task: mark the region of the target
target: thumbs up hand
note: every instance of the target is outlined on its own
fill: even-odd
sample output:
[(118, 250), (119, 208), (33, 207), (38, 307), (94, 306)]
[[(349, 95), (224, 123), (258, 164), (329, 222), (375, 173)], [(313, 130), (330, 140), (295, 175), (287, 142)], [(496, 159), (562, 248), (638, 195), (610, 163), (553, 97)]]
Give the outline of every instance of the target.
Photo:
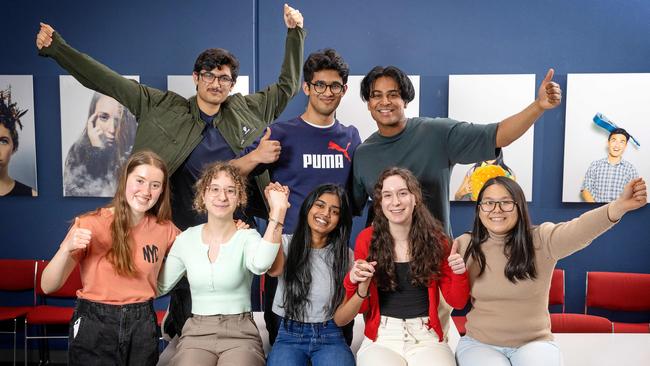
[(254, 153), (255, 157), (254, 161), (258, 164), (269, 164), (274, 162), (278, 160), (281, 152), (281, 145), (279, 141), (270, 139), (271, 135), (271, 128), (267, 126), (265, 133), (261, 138), (257, 147), (252, 153)]
[(538, 90), (537, 102), (540, 107), (545, 110), (554, 108), (561, 104), (562, 97), (562, 91), (558, 83), (552, 81), (554, 73), (554, 69), (550, 68), (548, 71)]
[(453, 272), (454, 273), (459, 275), (465, 273), (466, 271), (465, 263), (462, 257), (458, 252), (459, 240), (454, 240), (448, 260), (449, 265)]
[(65, 240), (62, 242), (61, 247), (67, 251), (72, 252), (79, 249), (86, 249), (91, 240), (92, 234), (91, 230), (85, 229), (80, 227), (80, 221), (78, 217), (76, 217), (73, 227), (70, 230)]

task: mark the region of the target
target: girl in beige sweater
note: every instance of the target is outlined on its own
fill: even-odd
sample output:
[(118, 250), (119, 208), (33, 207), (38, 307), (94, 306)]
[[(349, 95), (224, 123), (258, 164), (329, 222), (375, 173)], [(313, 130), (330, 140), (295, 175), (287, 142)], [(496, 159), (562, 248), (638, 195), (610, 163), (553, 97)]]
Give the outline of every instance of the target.
[(487, 365), (503, 366), (561, 365), (560, 351), (553, 341), (547, 304), (552, 273), (557, 261), (589, 245), (594, 239), (617, 223), (625, 213), (642, 207), (647, 201), (646, 183), (640, 177), (628, 183), (618, 199), (608, 204), (587, 212), (575, 219), (560, 224), (544, 223), (538, 226), (531, 226), (524, 194), (520, 186), (513, 180), (503, 177), (496, 177), (487, 181), (478, 196), (475, 221), (472, 233), (460, 236), (457, 241), (469, 272), (472, 308), (467, 317), (467, 335), (460, 339), (455, 355), (460, 366)]

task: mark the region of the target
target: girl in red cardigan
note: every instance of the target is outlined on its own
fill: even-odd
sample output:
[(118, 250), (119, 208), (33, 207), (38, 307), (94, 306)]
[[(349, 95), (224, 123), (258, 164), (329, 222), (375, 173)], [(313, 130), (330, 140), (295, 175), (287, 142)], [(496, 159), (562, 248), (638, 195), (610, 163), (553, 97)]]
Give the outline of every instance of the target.
[(374, 188), (373, 200), (375, 216), (372, 226), (362, 231), (357, 238), (355, 250), (355, 264), (344, 281), (347, 298), (335, 313), (336, 324), (346, 324), (358, 313), (363, 313), (365, 320), (365, 338), (357, 354), (357, 365), (455, 365), (454, 355), (445, 341), (437, 314), (440, 290), (448, 303), (455, 308), (463, 308), (468, 300), (469, 288), (463, 260), (455, 248), (449, 248), (450, 239), (444, 234), (441, 224), (434, 218), (423, 203), (420, 186), (414, 175), (410, 171), (400, 168), (388, 168), (381, 173)]

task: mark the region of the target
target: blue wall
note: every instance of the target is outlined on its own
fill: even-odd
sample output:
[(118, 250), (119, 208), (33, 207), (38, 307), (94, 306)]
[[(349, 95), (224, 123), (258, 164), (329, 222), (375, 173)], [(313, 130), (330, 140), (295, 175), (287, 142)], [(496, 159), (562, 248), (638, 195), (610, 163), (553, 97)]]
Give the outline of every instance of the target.
[[(251, 75), (251, 85), (263, 86), (275, 80), (282, 57), (285, 29), (281, 16), (282, 1), (257, 0), (227, 2), (195, 0), (190, 2), (116, 0), (109, 2), (54, 1), (3, 1), (0, 22), (3, 48), (0, 54), (0, 74), (34, 74), (39, 198), (5, 198), (0, 201), (0, 241), (4, 258), (49, 258), (55, 252), (73, 216), (106, 203), (106, 199), (62, 198), (59, 98), (58, 75), (65, 73), (55, 62), (37, 56), (34, 41), (39, 21), (48, 22), (64, 36), (69, 43), (123, 74), (140, 75), (142, 83), (165, 89), (167, 74), (189, 74), (196, 56), (207, 47), (222, 47), (232, 50), (241, 60), (241, 73)], [(421, 75), (421, 115), (447, 116), (448, 74), (535, 73), (539, 82), (549, 67), (555, 67), (557, 80), (566, 91), (566, 74), (578, 72), (650, 72), (650, 4), (643, 0), (615, 1), (602, 0), (490, 1), (352, 1), (334, 0), (317, 2), (304, 0), (290, 4), (303, 12), (308, 33), (306, 53), (326, 46), (338, 49), (350, 65), (352, 74), (364, 74), (376, 64), (395, 64), (409, 73)], [(627, 216), (616, 228), (597, 239), (591, 247), (559, 263), (567, 272), (567, 311), (580, 312), (583, 308), (585, 270), (650, 272), (649, 207)], [(534, 222), (568, 220), (590, 209), (588, 204), (561, 204), (565, 104), (545, 114), (535, 126), (534, 183), (532, 214)], [(468, 229), (472, 220), (472, 206), (455, 202), (452, 206), (453, 231), (458, 234)], [(288, 118), (303, 112), (306, 99), (301, 95), (290, 104), (282, 117)]]

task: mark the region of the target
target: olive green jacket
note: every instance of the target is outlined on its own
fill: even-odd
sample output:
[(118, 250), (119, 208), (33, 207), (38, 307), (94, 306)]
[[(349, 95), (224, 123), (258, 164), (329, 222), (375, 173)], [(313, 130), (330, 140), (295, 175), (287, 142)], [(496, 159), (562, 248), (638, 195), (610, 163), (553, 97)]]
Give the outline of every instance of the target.
[[(171, 91), (162, 91), (125, 78), (89, 56), (78, 51), (67, 44), (59, 34), (55, 32), (51, 45), (40, 50), (40, 55), (52, 58), (82, 84), (86, 87), (112, 97), (129, 109), (137, 118), (138, 126), (133, 150), (149, 149), (159, 154), (166, 163), (171, 174), (177, 170), (202, 139), (202, 134), (205, 124), (201, 119), (196, 96), (187, 99)], [(299, 89), (305, 36), (306, 32), (301, 28), (288, 29), (286, 40), (284, 60), (278, 82), (250, 95), (235, 94), (228, 97), (221, 107), (213, 122), (236, 155), (264, 132), (264, 128), (278, 117)], [(261, 191), (269, 183), (269, 175), (266, 173), (255, 179)]]

